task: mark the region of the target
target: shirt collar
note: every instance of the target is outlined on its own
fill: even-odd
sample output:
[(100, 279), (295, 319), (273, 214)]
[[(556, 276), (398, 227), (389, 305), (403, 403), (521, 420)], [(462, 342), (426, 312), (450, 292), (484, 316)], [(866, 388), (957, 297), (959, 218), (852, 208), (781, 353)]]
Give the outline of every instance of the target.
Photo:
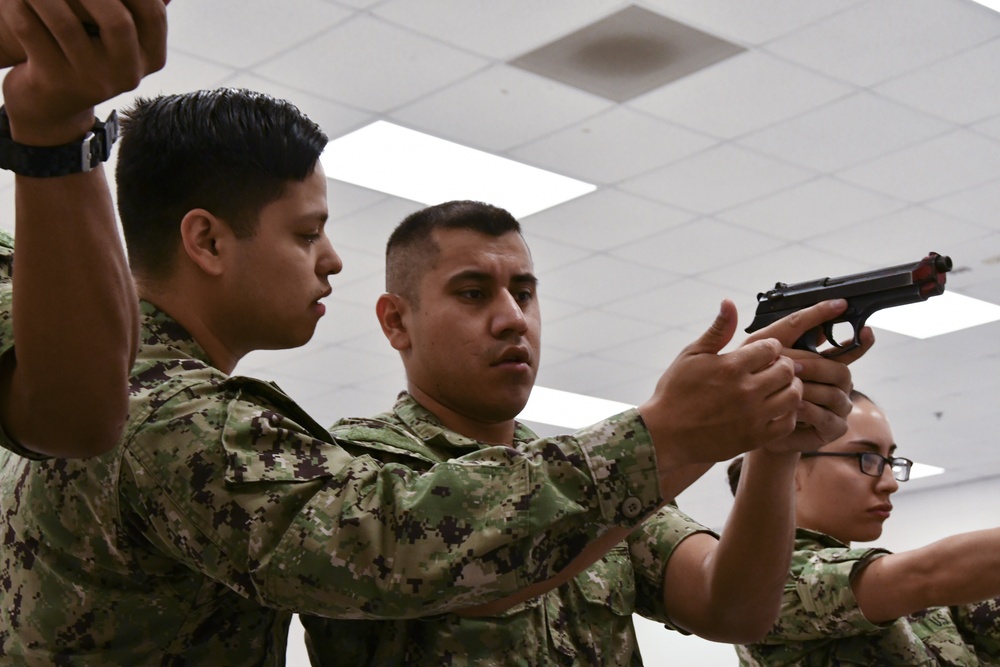
[[(393, 409), (395, 416), (410, 430), (425, 441), (440, 446), (444, 445), (472, 450), (481, 448), (486, 445), (480, 441), (465, 437), (445, 427), (436, 416), (421, 405), (408, 392), (404, 391), (399, 394)], [(519, 422), (515, 422), (514, 444), (520, 444), (538, 438), (531, 430)]]
[(144, 357), (150, 359), (190, 357), (211, 366), (212, 362), (203, 348), (186, 329), (168, 314), (149, 302), (142, 300), (140, 304), (140, 323), (142, 335), (141, 343), (144, 349)]

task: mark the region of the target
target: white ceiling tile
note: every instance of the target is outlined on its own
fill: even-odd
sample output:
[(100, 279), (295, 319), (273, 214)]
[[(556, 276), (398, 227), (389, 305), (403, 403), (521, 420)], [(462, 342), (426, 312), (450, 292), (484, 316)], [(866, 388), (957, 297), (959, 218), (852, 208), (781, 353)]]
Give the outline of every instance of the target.
[(821, 2), (803, 2), (799, 0), (744, 0), (740, 2), (729, 0), (643, 0), (640, 4), (669, 16), (674, 19), (720, 36), (745, 42), (758, 44), (800, 28), (857, 3), (861, 0), (825, 0)]
[(299, 89), (365, 109), (383, 112), (413, 101), (459, 80), (484, 67), (486, 62), (479, 58), (364, 15), (350, 20), (324, 33), (321, 39), (312, 39), (260, 65), (257, 70), (262, 75)]
[(976, 223), (984, 227), (1000, 230), (1000, 218), (997, 214), (1000, 209), (1000, 181), (993, 181), (988, 183), (938, 198), (927, 201), (925, 205), (929, 208)]
[(168, 55), (169, 66), (143, 79), (135, 90), (122, 94), (97, 106), (97, 115), (102, 118), (106, 117), (112, 109), (122, 109), (132, 106), (136, 97), (154, 97), (161, 94), (185, 93), (201, 89), (212, 89), (226, 85), (234, 73), (233, 69), (173, 50)]
[(876, 0), (857, 4), (841, 12), (767, 44), (768, 51), (816, 70), (861, 86), (869, 86), (910, 71), (988, 40), (1000, 34), (1000, 17), (972, 3), (961, 0)]
[(290, 101), (312, 120), (318, 124), (331, 139), (356, 129), (367, 124), (370, 118), (368, 114), (325, 98), (288, 87), (281, 83), (246, 72), (240, 72), (225, 81), (226, 86), (245, 88), (265, 93), (277, 98)]
[(1000, 107), (1000, 40), (994, 40), (987, 43), (880, 85), (874, 91), (908, 106), (960, 124), (968, 124), (995, 116)]
[(823, 278), (851, 274), (871, 268), (863, 262), (832, 255), (826, 252), (797, 245), (788, 245), (702, 274), (702, 280), (725, 288), (727, 297), (736, 303), (739, 312), (740, 331), (751, 324), (757, 307), (757, 294), (773, 288), (778, 281), (790, 284)]
[(958, 130), (838, 173), (839, 178), (902, 199), (915, 202), (925, 201), (1000, 178), (1000, 142), (984, 141), (982, 137), (967, 130)]
[[(604, 349), (593, 354), (596, 358), (647, 369), (647, 373), (658, 377), (670, 366), (685, 347), (697, 340), (701, 333), (682, 329), (671, 328), (659, 331), (655, 334)], [(714, 304), (702, 304), (709, 314), (704, 320), (704, 328), (706, 331), (714, 319), (717, 308), (713, 308)], [(652, 384), (648, 388), (649, 393), (645, 398), (652, 394)], [(614, 381), (606, 384), (616, 384)], [(669, 319), (668, 315), (663, 319)]]
[(521, 221), (528, 240), (540, 237), (593, 250), (603, 251), (639, 239), (692, 220), (692, 214), (613, 189), (599, 189), (593, 193), (545, 210)]
[(829, 177), (823, 177), (790, 188), (747, 204), (730, 209), (716, 215), (719, 219), (786, 240), (797, 242), (897, 210), (906, 206), (905, 202), (865, 190)]
[(561, 390), (604, 398), (599, 392), (599, 388), (628, 381), (633, 381), (648, 374), (647, 370), (616, 362), (609, 361), (586, 355), (580, 355), (567, 362), (549, 363), (539, 372), (538, 385)]
[(738, 140), (741, 145), (786, 161), (823, 171), (835, 171), (890, 152), (943, 133), (952, 128), (949, 124), (863, 91)]
[[(602, 308), (613, 313), (626, 315), (650, 322), (662, 328), (664, 336), (673, 336), (678, 329), (682, 338), (686, 336), (691, 343), (695, 337), (689, 332), (707, 329), (718, 312), (722, 300), (727, 298), (736, 301), (744, 297), (745, 285), (741, 283), (740, 289), (733, 289), (694, 278), (682, 278), (666, 285), (606, 304)], [(610, 356), (605, 351), (604, 356)]]
[(984, 121), (975, 124), (969, 127), (972, 129), (994, 139), (1000, 140), (1000, 114)]
[(385, 247), (391, 233), (400, 222), (411, 213), (424, 208), (424, 204), (394, 197), (387, 197), (372, 205), (342, 216), (328, 224), (327, 233), (336, 249), (345, 246), (355, 248), (375, 255), (384, 256)]
[(759, 198), (811, 178), (813, 174), (805, 170), (778, 162), (732, 145), (724, 145), (695, 155), (643, 176), (623, 182), (619, 187), (624, 190), (697, 213), (709, 214)]
[(191, 54), (238, 68), (245, 68), (254, 63), (259, 63), (316, 35), (351, 16), (352, 12), (348, 9), (317, 0), (296, 0), (292, 3), (280, 3), (267, 0), (213, 0), (209, 2), (180, 2), (170, 7), (169, 15), (171, 36), (178, 32), (184, 35), (183, 49)]
[(696, 275), (773, 250), (785, 244), (781, 240), (707, 218), (704, 218), (615, 249), (611, 254), (616, 257), (647, 266), (659, 267), (677, 274), (686, 275)]
[(373, 10), (380, 17), (442, 41), (491, 58), (507, 60), (549, 42), (562, 37), (602, 18), (629, 3), (619, 0), (547, 0), (541, 3), (534, 0), (505, 0), (501, 3), (490, 0), (396, 0), (381, 4)]
[(511, 157), (592, 183), (612, 184), (672, 162), (714, 145), (716, 140), (621, 107), (620, 106), (509, 152)]
[(720, 138), (734, 138), (770, 125), (830, 102), (851, 92), (848, 86), (763, 53), (751, 51), (729, 59), (630, 101), (628, 106)]
[(919, 207), (912, 207), (849, 227), (833, 230), (829, 234), (808, 240), (804, 245), (864, 262), (872, 269), (919, 261), (931, 251), (949, 256), (951, 245), (987, 237), (990, 232), (978, 226)]
[(577, 262), (591, 255), (590, 251), (578, 247), (541, 237), (535, 237), (525, 234), (525, 239), (528, 244), (534, 265), (535, 273), (543, 279), (546, 272), (554, 271), (560, 267)]
[(601, 255), (597, 255), (544, 274), (544, 288), (548, 293), (569, 303), (595, 307), (671, 282), (675, 278), (667, 270), (661, 271), (640, 266), (635, 263)]
[(596, 96), (502, 63), (392, 112), (391, 117), (402, 124), (445, 139), (491, 152), (503, 152), (588, 117), (611, 106), (611, 102)]
[(658, 327), (645, 321), (620, 315), (610, 317), (608, 312), (592, 308), (558, 320), (546, 323), (543, 338), (558, 348), (585, 354), (590, 354), (648, 336), (656, 332)]
[[(385, 202), (392, 198), (387, 194), (334, 179), (328, 179), (328, 203), (330, 214), (328, 229), (334, 229), (339, 221), (355, 214), (360, 214), (363, 210)], [(371, 249), (374, 251), (378, 249), (373, 245)]]

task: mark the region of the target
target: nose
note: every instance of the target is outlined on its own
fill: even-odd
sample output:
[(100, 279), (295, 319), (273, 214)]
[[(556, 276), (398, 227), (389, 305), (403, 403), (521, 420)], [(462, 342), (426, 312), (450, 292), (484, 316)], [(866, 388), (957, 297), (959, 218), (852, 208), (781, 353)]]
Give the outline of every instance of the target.
[(881, 475), (876, 480), (876, 489), (880, 492), (890, 494), (895, 493), (899, 487), (899, 483), (894, 476), (890, 465), (886, 464)]
[(491, 323), (492, 332), (494, 336), (501, 337), (507, 332), (512, 332), (522, 336), (528, 329), (527, 320), (520, 304), (512, 293), (506, 290), (499, 290), (496, 307)]
[(339, 255), (334, 248), (325, 231), (322, 235), (320, 250), (317, 263), (317, 274), (323, 277), (339, 273), (343, 267), (343, 263)]

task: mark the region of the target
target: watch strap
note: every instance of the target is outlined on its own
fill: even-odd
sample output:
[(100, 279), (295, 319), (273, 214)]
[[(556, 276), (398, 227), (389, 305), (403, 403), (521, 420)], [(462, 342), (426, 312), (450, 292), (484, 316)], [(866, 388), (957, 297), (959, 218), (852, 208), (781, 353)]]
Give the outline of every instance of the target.
[(30, 146), (15, 142), (11, 137), (9, 120), (4, 107), (0, 106), (0, 168), (12, 171), (16, 174), (33, 177), (52, 177), (90, 171), (100, 163), (108, 160), (113, 145), (119, 135), (119, 125), (116, 111), (112, 111), (105, 121), (96, 120), (94, 127), (80, 141), (53, 147)]

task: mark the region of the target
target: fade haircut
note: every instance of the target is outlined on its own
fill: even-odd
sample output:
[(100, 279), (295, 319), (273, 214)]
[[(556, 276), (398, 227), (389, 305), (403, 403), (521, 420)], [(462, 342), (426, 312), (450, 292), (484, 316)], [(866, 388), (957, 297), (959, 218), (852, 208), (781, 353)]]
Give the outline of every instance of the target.
[(469, 229), (495, 238), (513, 232), (521, 234), (520, 224), (509, 212), (501, 208), (477, 201), (459, 200), (428, 207), (407, 216), (391, 234), (386, 246), (386, 292), (401, 295), (416, 306), (419, 291), (418, 286), (426, 270), (432, 266), (440, 251), (431, 234), (436, 229)]
[[(728, 480), (731, 492), (735, 497), (742, 471), (743, 458), (745, 457), (741, 456), (731, 461), (727, 469)], [(852, 402), (857, 402), (863, 400), (868, 402), (877, 408), (878, 406), (870, 397), (859, 391), (852, 389), (849, 393), (849, 397)]]
[(248, 90), (230, 88), (139, 99), (121, 115), (122, 136), (116, 170), (118, 207), (132, 271), (155, 280), (169, 276), (180, 241), (180, 220), (192, 209), (203, 208), (227, 222), (239, 239), (255, 234), (261, 208), (281, 197), (288, 182), (305, 180), (311, 174), (328, 139), (324, 132), (289, 102)]

